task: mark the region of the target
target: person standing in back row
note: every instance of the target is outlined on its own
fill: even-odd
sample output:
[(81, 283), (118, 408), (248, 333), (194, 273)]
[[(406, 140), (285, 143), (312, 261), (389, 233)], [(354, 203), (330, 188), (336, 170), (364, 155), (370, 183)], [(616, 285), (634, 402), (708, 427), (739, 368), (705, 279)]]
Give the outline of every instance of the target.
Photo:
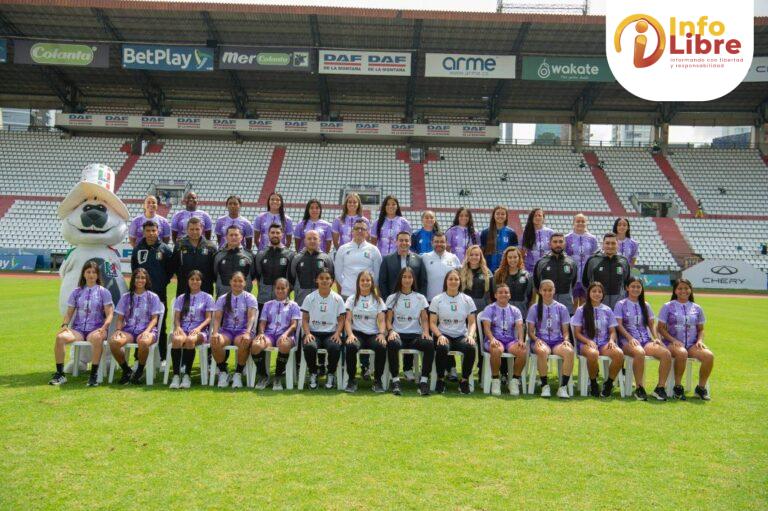
[(172, 237), (174, 244), (179, 237), (183, 237), (186, 233), (187, 224), (191, 218), (199, 218), (203, 223), (204, 237), (210, 241), (213, 224), (211, 218), (207, 212), (197, 209), (198, 199), (197, 194), (192, 191), (188, 191), (182, 201), (186, 209), (175, 213), (172, 218), (171, 225)]
[(422, 256), (422, 260), (427, 276), (427, 285), (425, 295), (427, 300), (431, 302), (433, 298), (443, 292), (444, 278), (449, 271), (460, 269), (461, 263), (456, 255), (447, 251), (446, 235), (441, 232), (436, 232), (433, 236), (432, 241), (433, 251), (427, 253)]
[(404, 231), (411, 232), (411, 227), (409, 223), (402, 215), (401, 209), (398, 200), (393, 196), (389, 194), (382, 203), (378, 219), (371, 228), (371, 243), (375, 244), (383, 257), (397, 250), (397, 246), (396, 240), (399, 233)]
[(233, 275), (237, 272), (243, 273), (244, 282), (244, 290), (250, 292), (252, 288), (252, 281), (254, 262), (253, 254), (242, 247), (242, 233), (240, 228), (234, 225), (230, 225), (226, 231), (226, 237), (227, 241), (226, 245), (217, 252), (214, 261), (214, 273), (216, 277), (216, 291), (217, 297), (222, 296), (230, 291), (229, 283)]
[(540, 283), (545, 280), (552, 280), (555, 284), (555, 300), (565, 306), (571, 316), (574, 312), (572, 293), (577, 280), (577, 266), (573, 259), (564, 253), (565, 243), (564, 235), (560, 233), (553, 233), (549, 240), (550, 252), (541, 258), (536, 264), (534, 272), (534, 287), (538, 289)]
[(528, 272), (533, 273), (535, 268), (536, 262), (548, 252), (549, 248), (549, 240), (554, 231), (544, 225), (545, 219), (544, 211), (540, 208), (536, 208), (530, 212), (524, 230), (522, 237), (521, 248), (524, 252), (525, 260), (524, 258), (525, 268)]
[(240, 211), (242, 206), (242, 201), (240, 197), (235, 195), (231, 195), (226, 199), (227, 214), (217, 219), (215, 227), (215, 233), (217, 237), (218, 247), (221, 248), (227, 243), (226, 235), (227, 229), (231, 226), (235, 226), (239, 228), (242, 234), (242, 244), (246, 250), (251, 251), (254, 232), (253, 227), (250, 221), (240, 215)]
[(374, 285), (378, 280), (382, 259), (379, 249), (374, 245), (366, 241), (368, 234), (368, 223), (363, 219), (359, 219), (354, 224), (353, 231), (353, 237), (351, 241), (339, 247), (336, 254), (334, 262), (336, 269), (336, 277), (341, 295), (344, 300), (355, 293), (357, 278), (362, 271), (369, 271), (374, 277)]
[(171, 260), (170, 271), (177, 276), (177, 288), (176, 293), (177, 297), (188, 292), (188, 278), (191, 272), (197, 269), (201, 274), (201, 291), (213, 295), (213, 285), (215, 280), (214, 261), (217, 250), (215, 243), (202, 237), (203, 231), (203, 222), (198, 218), (194, 217), (189, 219), (185, 236), (181, 238), (175, 243)]
[(276, 192), (269, 194), (267, 210), (257, 216), (253, 224), (254, 232), (254, 240), (253, 245), (259, 250), (263, 250), (269, 246), (269, 230), (272, 224), (276, 224), (280, 225), (283, 233), (282, 244), (287, 247), (290, 246), (294, 230), (294, 225), (292, 219), (285, 214), (284, 201), (282, 195)]
[(603, 238), (602, 251), (591, 256), (586, 262), (582, 277), (582, 284), (586, 290), (592, 282), (599, 281), (603, 286), (606, 292), (602, 302), (613, 309), (618, 301), (623, 298), (625, 289), (629, 282), (630, 274), (630, 266), (626, 258), (617, 252), (618, 246), (615, 233), (606, 233)]

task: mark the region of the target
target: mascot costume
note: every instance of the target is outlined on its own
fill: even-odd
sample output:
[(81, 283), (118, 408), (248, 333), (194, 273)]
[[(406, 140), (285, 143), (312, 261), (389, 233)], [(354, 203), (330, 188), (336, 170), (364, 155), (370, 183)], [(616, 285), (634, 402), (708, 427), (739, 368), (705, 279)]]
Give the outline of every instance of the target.
[[(114, 193), (115, 174), (111, 168), (102, 164), (91, 164), (82, 171), (81, 180), (69, 193), (58, 208), (58, 216), (62, 224), (62, 236), (74, 247), (67, 255), (60, 269), (61, 284), (59, 304), (62, 315), (66, 312), (68, 296), (77, 287), (82, 267), (87, 261), (94, 260), (99, 264), (104, 287), (110, 291), (114, 304), (117, 305), (121, 295), (128, 291), (121, 270), (119, 254), (112, 246), (119, 244), (124, 240), (128, 230), (129, 213), (125, 205)], [(80, 351), (81, 364), (90, 360), (90, 348), (85, 348)]]

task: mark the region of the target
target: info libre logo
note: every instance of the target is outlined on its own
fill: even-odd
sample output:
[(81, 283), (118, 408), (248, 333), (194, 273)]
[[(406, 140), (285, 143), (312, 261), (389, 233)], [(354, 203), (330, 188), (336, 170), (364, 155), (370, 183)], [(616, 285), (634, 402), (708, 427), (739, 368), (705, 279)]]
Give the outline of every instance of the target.
[(738, 86), (749, 71), (754, 48), (754, 4), (750, 1), (724, 2), (720, 0), (677, 0), (673, 2), (666, 0), (609, 0), (607, 4), (606, 27), (606, 51), (610, 67), (617, 80), (632, 94), (650, 101), (710, 101), (726, 95)]

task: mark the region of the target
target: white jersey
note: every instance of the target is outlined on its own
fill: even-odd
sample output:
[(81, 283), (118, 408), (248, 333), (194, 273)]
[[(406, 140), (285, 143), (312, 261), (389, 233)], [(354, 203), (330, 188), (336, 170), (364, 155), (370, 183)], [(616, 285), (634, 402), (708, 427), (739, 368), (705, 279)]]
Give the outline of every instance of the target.
[(344, 302), (342, 298), (338, 293), (331, 291), (329, 295), (325, 297), (321, 296), (318, 290), (315, 290), (306, 297), (301, 306), (301, 311), (309, 313), (309, 320), (310, 330), (316, 332), (335, 332), (338, 322), (338, 317), (346, 313)]
[(352, 326), (354, 330), (370, 335), (379, 334), (379, 328), (377, 322), (377, 315), (381, 312), (387, 311), (384, 302), (379, 298), (377, 301), (372, 294), (365, 296), (360, 296), (355, 304), (355, 297), (353, 293), (346, 301), (346, 310), (352, 312)]
[(392, 326), (395, 332), (399, 334), (421, 334), (423, 330), (420, 321), (420, 316), (423, 311), (429, 308), (429, 304), (425, 296), (416, 292), (412, 292), (409, 294), (392, 294), (387, 298), (386, 303), (387, 311), (391, 310), (393, 314)]
[(426, 297), (430, 302), (436, 296), (443, 292), (443, 284), (445, 276), (451, 269), (460, 269), (461, 263), (456, 255), (447, 251), (443, 252), (442, 257), (434, 251), (422, 255), (422, 261), (427, 273), (427, 290)]
[(444, 335), (452, 337), (461, 337), (466, 336), (468, 332), (467, 321), (469, 315), (476, 312), (476, 307), (472, 298), (463, 293), (459, 293), (455, 296), (451, 297), (446, 293), (440, 293), (430, 303), (429, 311), (437, 315), (438, 321), (438, 329)]
[(360, 244), (351, 241), (341, 246), (340, 246), (336, 254), (334, 262), (337, 280), (341, 286), (341, 294), (345, 296), (350, 296), (354, 294), (356, 290), (356, 280), (359, 274), (365, 270), (370, 271), (373, 275), (375, 284), (378, 280), (382, 257), (378, 248), (374, 245), (365, 241)]

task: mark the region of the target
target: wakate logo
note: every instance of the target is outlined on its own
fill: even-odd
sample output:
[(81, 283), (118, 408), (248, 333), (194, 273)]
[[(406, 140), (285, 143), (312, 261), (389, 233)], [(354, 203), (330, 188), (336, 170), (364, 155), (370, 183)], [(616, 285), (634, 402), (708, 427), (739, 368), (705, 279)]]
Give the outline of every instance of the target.
[(641, 1), (609, 0), (607, 4), (606, 25), (606, 52), (611, 70), (623, 87), (636, 96), (651, 101), (710, 101), (726, 95), (737, 87), (749, 71), (754, 47), (754, 2), (744, 1), (726, 3), (721, 0), (647, 0)]

